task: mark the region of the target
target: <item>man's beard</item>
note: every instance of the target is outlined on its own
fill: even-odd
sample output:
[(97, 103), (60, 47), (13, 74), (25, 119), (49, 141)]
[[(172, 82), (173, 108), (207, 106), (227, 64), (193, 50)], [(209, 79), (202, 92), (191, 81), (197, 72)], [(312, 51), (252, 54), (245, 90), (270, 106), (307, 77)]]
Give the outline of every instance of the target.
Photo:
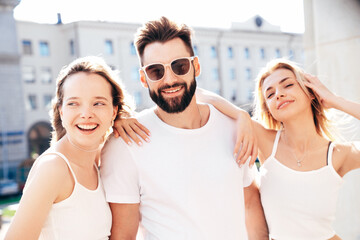
[[(179, 113), (183, 111), (187, 108), (191, 101), (194, 95), (196, 88), (197, 84), (196, 83), (195, 76), (193, 80), (191, 83), (189, 89), (187, 84), (185, 83), (176, 83), (172, 85), (167, 85), (163, 86), (157, 90), (157, 94), (156, 92), (149, 89), (149, 93), (152, 100), (163, 110), (168, 113)], [(184, 94), (181, 96), (165, 99), (162, 94), (162, 90), (169, 88), (178, 87), (178, 86), (182, 86), (185, 90)]]

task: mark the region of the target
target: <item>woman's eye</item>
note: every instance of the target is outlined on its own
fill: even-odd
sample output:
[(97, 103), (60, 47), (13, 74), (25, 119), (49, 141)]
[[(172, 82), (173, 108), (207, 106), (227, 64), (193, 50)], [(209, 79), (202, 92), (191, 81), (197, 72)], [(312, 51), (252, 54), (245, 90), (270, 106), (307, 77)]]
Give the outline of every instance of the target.
[(295, 84), (288, 84), (284, 87), (288, 88), (286, 87), (290, 87), (294, 85)]
[(75, 106), (78, 105), (74, 102), (70, 102), (66, 105), (71, 106)]
[(270, 98), (275, 94), (271, 93), (266, 97), (268, 98)]
[(96, 106), (101, 106), (106, 105), (102, 102), (97, 102), (93, 105)]

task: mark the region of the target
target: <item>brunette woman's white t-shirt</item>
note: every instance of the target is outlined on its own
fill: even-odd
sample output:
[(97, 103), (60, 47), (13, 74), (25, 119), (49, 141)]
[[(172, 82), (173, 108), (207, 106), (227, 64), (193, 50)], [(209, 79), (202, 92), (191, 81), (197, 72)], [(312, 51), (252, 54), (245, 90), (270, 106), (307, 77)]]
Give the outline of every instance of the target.
[(201, 240), (240, 240), (247, 239), (247, 234), (245, 226), (245, 216), (243, 188), (249, 186), (253, 180), (254, 171), (245, 166), (239, 169), (233, 157), (236, 129), (235, 122), (222, 114), (210, 105), (210, 116), (206, 125), (198, 129), (184, 129), (176, 128), (166, 124), (159, 119), (152, 109), (143, 111), (138, 118), (139, 122), (145, 125), (151, 132), (150, 143), (145, 143), (140, 147), (135, 144), (128, 146), (122, 139), (111, 137), (102, 151), (102, 162), (101, 173), (108, 202), (127, 204), (140, 203), (141, 222), (144, 238), (148, 240), (184, 240), (188, 239)]

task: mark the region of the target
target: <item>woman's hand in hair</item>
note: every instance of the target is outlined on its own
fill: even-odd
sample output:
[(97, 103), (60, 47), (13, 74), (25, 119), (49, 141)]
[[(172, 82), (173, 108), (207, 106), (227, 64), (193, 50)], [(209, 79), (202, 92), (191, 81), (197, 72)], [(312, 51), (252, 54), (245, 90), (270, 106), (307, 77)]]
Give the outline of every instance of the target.
[(115, 120), (113, 128), (114, 135), (116, 138), (120, 136), (128, 145), (131, 145), (132, 143), (131, 139), (140, 146), (143, 144), (142, 139), (147, 142), (149, 142), (150, 131), (143, 125), (137, 121), (134, 117), (132, 117), (127, 114), (124, 114)]
[(314, 93), (318, 96), (323, 107), (328, 108), (333, 108), (335, 107), (338, 96), (337, 96), (326, 87), (317, 77), (307, 73), (304, 74), (304, 75), (307, 81), (304, 82), (305, 86), (313, 90)]

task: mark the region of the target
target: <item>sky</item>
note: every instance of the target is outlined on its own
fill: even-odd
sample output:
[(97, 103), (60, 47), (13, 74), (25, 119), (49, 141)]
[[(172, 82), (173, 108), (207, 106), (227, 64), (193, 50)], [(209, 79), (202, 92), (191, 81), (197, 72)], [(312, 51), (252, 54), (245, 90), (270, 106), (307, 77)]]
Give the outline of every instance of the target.
[(83, 20), (100, 21), (121, 22), (142, 23), (165, 16), (175, 21), (181, 22), (193, 27), (205, 27), (230, 28), (232, 22), (243, 22), (258, 14), (271, 24), (280, 26), (282, 31), (287, 32), (304, 33), (304, 25), (303, 0), (218, 0), (214, 4), (212, 0), (97, 0), (21, 0), (20, 4), (14, 9), (14, 16), (16, 20), (30, 21), (42, 23), (57, 23), (57, 13), (61, 13), (63, 23)]

